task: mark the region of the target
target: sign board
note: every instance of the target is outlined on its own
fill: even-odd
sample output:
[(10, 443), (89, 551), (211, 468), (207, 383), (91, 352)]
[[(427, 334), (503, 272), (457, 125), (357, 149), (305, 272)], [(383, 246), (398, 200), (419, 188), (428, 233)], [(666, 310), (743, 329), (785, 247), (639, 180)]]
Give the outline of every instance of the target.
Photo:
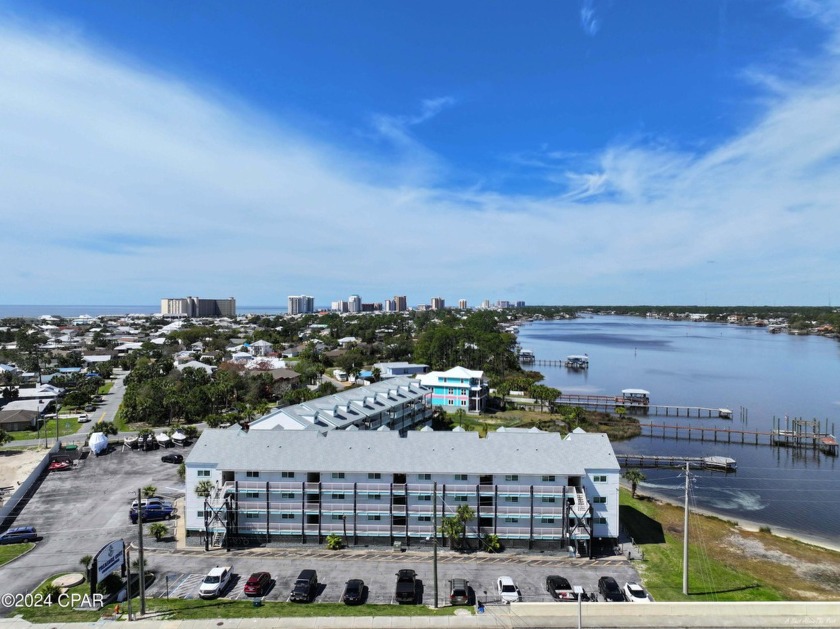
[(113, 541), (106, 545), (98, 552), (93, 561), (93, 567), (95, 571), (95, 579), (97, 582), (103, 579), (115, 570), (120, 568), (124, 565), (125, 557), (124, 549), (125, 545), (123, 539), (119, 539)]

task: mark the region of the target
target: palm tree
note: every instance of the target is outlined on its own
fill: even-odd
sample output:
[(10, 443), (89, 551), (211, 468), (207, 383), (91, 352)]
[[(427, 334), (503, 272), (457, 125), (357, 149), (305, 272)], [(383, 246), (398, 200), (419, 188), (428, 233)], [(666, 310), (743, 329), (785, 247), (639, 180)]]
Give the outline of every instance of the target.
[(634, 499), (636, 498), (636, 492), (638, 484), (645, 481), (646, 477), (639, 469), (632, 468), (625, 471), (623, 475), (625, 479), (631, 483), (631, 492)]
[(153, 535), (156, 541), (162, 541), (163, 537), (167, 535), (168, 529), (166, 525), (159, 522), (151, 524), (149, 528), (149, 532)]
[(197, 496), (205, 498), (209, 497), (212, 492), (214, 488), (214, 484), (208, 480), (202, 480), (197, 484), (195, 488), (195, 492)]
[(461, 536), (460, 549), (464, 547), (466, 540), (466, 523), (475, 518), (475, 512), (468, 504), (462, 504), (457, 507), (455, 518), (460, 524)]
[(149, 498), (154, 497), (157, 491), (157, 487), (153, 485), (148, 485), (142, 488), (142, 493), (144, 497)]

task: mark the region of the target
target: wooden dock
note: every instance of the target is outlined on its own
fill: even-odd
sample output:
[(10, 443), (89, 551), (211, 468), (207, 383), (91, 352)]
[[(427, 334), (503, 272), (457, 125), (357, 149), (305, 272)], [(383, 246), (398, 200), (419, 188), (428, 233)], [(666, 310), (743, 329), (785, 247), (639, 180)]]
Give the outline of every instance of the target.
[(696, 457), (626, 454), (615, 454), (622, 467), (656, 468), (660, 467), (677, 468), (685, 468), (687, 463), (690, 468), (715, 470), (727, 472), (735, 472), (738, 466), (734, 459), (716, 456), (704, 457)]
[(817, 449), (830, 456), (837, 456), (838, 452), (836, 439), (831, 435), (798, 431), (780, 430), (776, 429), (769, 431), (754, 431), (702, 426), (656, 424), (652, 423), (641, 423), (642, 436), (708, 441), (719, 443), (734, 443), (780, 447), (803, 448)]
[(644, 404), (633, 401), (629, 401), (619, 396), (563, 394), (555, 402), (562, 406), (579, 406), (591, 410), (607, 412), (614, 412), (617, 407), (624, 407), (629, 415), (650, 415), (694, 418), (713, 418), (732, 419), (732, 413), (731, 409), (680, 405)]

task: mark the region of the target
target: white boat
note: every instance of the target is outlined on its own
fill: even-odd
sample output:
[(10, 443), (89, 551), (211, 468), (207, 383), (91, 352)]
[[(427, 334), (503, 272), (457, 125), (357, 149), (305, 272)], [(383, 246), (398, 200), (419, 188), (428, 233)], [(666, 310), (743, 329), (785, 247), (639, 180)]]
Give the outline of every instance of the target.
[(134, 449), (138, 448), (138, 438), (135, 434), (135, 436), (129, 436), (124, 438), (123, 441), (124, 445)]
[(96, 455), (98, 455), (107, 450), (108, 446), (108, 437), (103, 433), (97, 432), (90, 435), (88, 444), (92, 452)]
[(187, 439), (187, 436), (182, 432), (180, 430), (176, 430), (171, 437), (173, 443), (179, 446), (184, 446)]
[(164, 433), (155, 434), (155, 438), (158, 444), (163, 447), (168, 447), (171, 441), (169, 436)]

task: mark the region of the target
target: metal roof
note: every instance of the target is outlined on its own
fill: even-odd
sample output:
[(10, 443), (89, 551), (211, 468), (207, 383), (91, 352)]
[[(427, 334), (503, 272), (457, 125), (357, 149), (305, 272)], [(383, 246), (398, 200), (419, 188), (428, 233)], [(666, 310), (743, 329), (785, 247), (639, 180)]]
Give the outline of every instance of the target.
[(411, 431), (403, 438), (397, 431), (383, 431), (251, 430), (247, 431), (208, 429), (203, 432), (187, 459), (187, 467), (213, 467), (224, 470), (323, 472), (366, 472), (500, 474), (559, 474), (582, 475), (590, 470), (619, 472), (619, 465), (608, 437), (601, 433), (576, 433), (563, 438), (557, 433), (489, 433), (486, 438), (480, 438), (477, 432)]

